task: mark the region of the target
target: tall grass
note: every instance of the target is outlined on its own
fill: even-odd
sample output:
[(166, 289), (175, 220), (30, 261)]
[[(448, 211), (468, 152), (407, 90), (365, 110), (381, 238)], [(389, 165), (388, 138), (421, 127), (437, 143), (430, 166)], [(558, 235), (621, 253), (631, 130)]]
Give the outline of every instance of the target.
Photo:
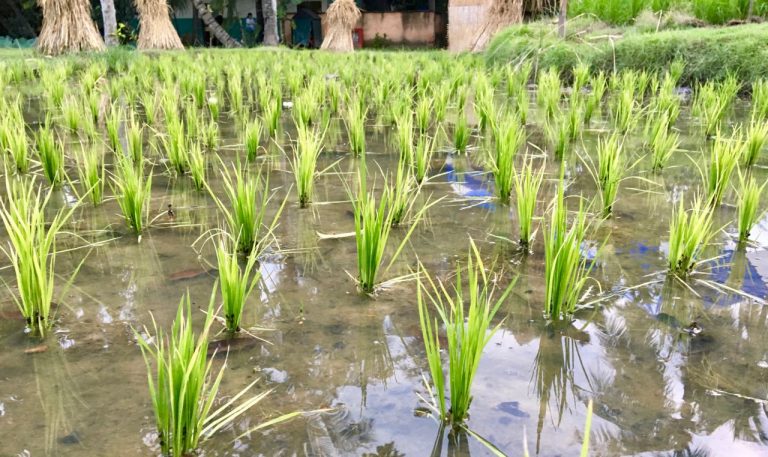
[(137, 166), (127, 157), (118, 154), (114, 172), (112, 176), (112, 188), (127, 224), (136, 234), (141, 235), (143, 231), (148, 212), (151, 193), (152, 173), (145, 177), (143, 167)]
[(740, 183), (738, 191), (738, 212), (737, 221), (739, 242), (744, 242), (748, 240), (752, 229), (760, 217), (759, 212), (760, 198), (768, 182), (766, 182), (759, 186), (753, 176), (745, 177), (740, 174)]
[[(455, 285), (449, 286), (433, 278), (422, 268), (417, 289), (420, 324), (432, 382), (432, 393), (436, 398), (436, 408), (442, 422), (456, 426), (463, 424), (467, 419), (472, 398), (471, 389), (485, 347), (499, 328), (501, 322), (492, 327), (492, 321), (514, 286), (514, 282), (496, 295), (494, 281), (486, 276), (486, 269), (476, 245), (470, 239), (470, 247), (467, 257), (467, 289), (465, 294), (461, 266), (457, 266)], [(441, 327), (445, 328), (447, 343), (448, 372), (447, 387), (443, 366), (443, 353), (439, 334)], [(435, 310), (438, 317), (431, 317), (430, 304)]]
[(532, 165), (532, 161), (529, 160), (524, 163), (520, 172), (514, 171), (513, 176), (516, 199), (516, 207), (518, 219), (519, 231), (519, 242), (521, 246), (526, 249), (530, 247), (534, 234), (532, 228), (539, 192), (544, 176), (544, 166), (540, 167), (538, 171), (534, 171)]
[(8, 239), (8, 246), (0, 246), (0, 249), (8, 259), (15, 274), (17, 294), (13, 294), (13, 298), (22, 315), (33, 332), (43, 336), (54, 322), (51, 309), (55, 284), (56, 238), (72, 213), (74, 207), (68, 211), (59, 210), (50, 222), (46, 222), (46, 207), (52, 195), (52, 190), (44, 194), (34, 179), (6, 179), (5, 186), (7, 199), (0, 199), (0, 214)]
[[(192, 327), (191, 301), (187, 293), (180, 302), (175, 320), (168, 335), (164, 334), (153, 319), (153, 338), (146, 327), (143, 333), (135, 332), (146, 364), (149, 391), (152, 402), (162, 455), (184, 456), (198, 448), (200, 442), (230, 424), (239, 416), (265, 398), (271, 392), (267, 391), (236, 404), (239, 399), (259, 381), (257, 380), (217, 408), (213, 408), (226, 367), (226, 363), (216, 372), (213, 367), (214, 359), (207, 357), (209, 336), (215, 313), (213, 305), (215, 294), (211, 296), (203, 327), (196, 337)], [(283, 416), (262, 425), (274, 424), (291, 418), (296, 414)]]
[(290, 159), (293, 170), (300, 208), (306, 208), (312, 198), (317, 171), (317, 161), (322, 151), (323, 141), (323, 135), (308, 127), (297, 124), (297, 139), (294, 149), (294, 156)]
[(58, 186), (65, 176), (64, 165), (64, 155), (63, 148), (60, 143), (56, 141), (53, 130), (46, 124), (40, 127), (35, 136), (35, 143), (37, 152), (42, 168), (43, 174), (52, 186)]
[(96, 206), (102, 203), (104, 193), (105, 177), (105, 166), (103, 153), (93, 146), (89, 147), (81, 146), (80, 151), (75, 156), (78, 179), (84, 191), (88, 193), (89, 200)]
[(722, 137), (719, 133), (716, 137), (714, 142), (711, 146), (711, 151), (709, 161), (706, 165), (704, 170), (706, 187), (710, 201), (713, 206), (719, 206), (722, 200), (723, 195), (728, 187), (729, 182), (733, 172), (737, 168), (740, 157), (741, 158), (744, 145), (741, 140), (738, 132), (734, 132), (730, 138)]
[(524, 145), (526, 138), (525, 131), (517, 118), (513, 116), (505, 116), (499, 121), (494, 130), (493, 141), (493, 149), (489, 158), (491, 170), (494, 178), (496, 193), (500, 201), (504, 203), (508, 202), (513, 189), (515, 172), (514, 165), (514, 160), (518, 151)]
[(743, 162), (745, 167), (751, 167), (756, 164), (765, 145), (768, 140), (768, 120), (761, 121), (757, 121), (753, 118), (747, 131), (746, 132), (746, 136), (743, 153)]
[(544, 226), (545, 268), (545, 313), (548, 318), (554, 320), (566, 318), (574, 313), (582, 290), (588, 278), (589, 269), (586, 264), (586, 258), (582, 255), (581, 251), (587, 226), (586, 221), (586, 213), (581, 202), (577, 214), (570, 227), (567, 226), (567, 210), (564, 199), (564, 185), (562, 178), (552, 205), (549, 224)]
[(260, 279), (260, 273), (257, 267), (257, 258), (254, 251), (248, 256), (245, 263), (241, 268), (239, 255), (236, 251), (237, 243), (231, 240), (228, 235), (222, 235), (216, 247), (217, 264), (219, 277), (218, 283), (222, 299), (222, 306), (227, 330), (232, 333), (239, 332), (242, 319), (242, 314), (248, 297)]
[(683, 199), (681, 199), (676, 210), (674, 210), (670, 223), (668, 253), (668, 267), (670, 272), (681, 277), (686, 277), (691, 273), (699, 260), (700, 254), (703, 248), (709, 241), (713, 235), (712, 229), (713, 219), (712, 207), (701, 198), (696, 198), (690, 210), (686, 211)]
[(346, 114), (344, 120), (346, 127), (351, 151), (355, 156), (359, 156), (365, 153), (365, 124), (367, 112), (362, 108), (361, 104), (356, 101), (348, 104)]

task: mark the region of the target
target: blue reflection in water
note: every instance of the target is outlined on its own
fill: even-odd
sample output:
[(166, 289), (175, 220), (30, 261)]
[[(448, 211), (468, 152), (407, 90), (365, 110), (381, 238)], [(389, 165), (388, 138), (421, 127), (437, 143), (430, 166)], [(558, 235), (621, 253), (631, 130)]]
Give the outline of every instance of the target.
[[(458, 172), (455, 168), (452, 156), (447, 156), (443, 167), (447, 181), (450, 183), (454, 192), (464, 197), (477, 198), (488, 198), (494, 196), (494, 189), (492, 180), (485, 179), (486, 173), (481, 170), (473, 170), (465, 172)], [(477, 206), (490, 211), (495, 211), (496, 206), (492, 199)]]

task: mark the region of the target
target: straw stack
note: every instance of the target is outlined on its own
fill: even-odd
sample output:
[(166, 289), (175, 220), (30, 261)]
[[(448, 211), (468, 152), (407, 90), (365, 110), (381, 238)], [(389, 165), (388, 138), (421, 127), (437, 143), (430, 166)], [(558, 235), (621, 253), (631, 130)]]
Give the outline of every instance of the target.
[(170, 19), (170, 9), (165, 0), (135, 0), (140, 19), (140, 27), (137, 45), (138, 49), (159, 49), (163, 50), (174, 49), (183, 49), (183, 45)]
[(480, 27), (471, 51), (476, 52), (484, 49), (496, 33), (511, 25), (521, 23), (523, 18), (523, 0), (492, 0), (491, 4), (486, 13), (484, 22)]
[(39, 51), (48, 55), (57, 55), (68, 52), (105, 50), (105, 44), (96, 26), (91, 18), (90, 0), (38, 0), (43, 13), (43, 22), (37, 45)]
[(352, 31), (361, 16), (360, 10), (357, 7), (354, 0), (336, 0), (331, 5), (326, 12), (327, 24), (327, 32), (320, 49), (341, 52), (352, 52), (354, 48), (352, 37)]

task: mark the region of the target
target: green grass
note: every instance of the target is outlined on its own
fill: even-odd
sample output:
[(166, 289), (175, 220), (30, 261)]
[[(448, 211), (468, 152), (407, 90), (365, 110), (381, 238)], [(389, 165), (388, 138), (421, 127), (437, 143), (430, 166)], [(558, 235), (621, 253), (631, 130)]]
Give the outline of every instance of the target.
[(145, 226), (145, 222), (148, 218), (148, 213), (151, 194), (152, 173), (145, 177), (143, 167), (135, 165), (129, 158), (118, 155), (114, 172), (112, 176), (112, 188), (127, 224), (137, 235), (141, 235)]
[(729, 182), (734, 170), (738, 167), (739, 160), (742, 156), (744, 145), (741, 140), (739, 132), (734, 132), (731, 137), (722, 137), (719, 133), (710, 147), (711, 149), (709, 160), (704, 169), (705, 182), (710, 204), (716, 207), (720, 205), (724, 194), (728, 187)]
[(237, 242), (231, 239), (226, 235), (222, 235), (216, 248), (217, 264), (219, 278), (218, 283), (222, 299), (222, 307), (227, 331), (232, 333), (239, 332), (242, 319), (242, 315), (247, 299), (260, 279), (260, 272), (257, 266), (257, 258), (254, 251), (250, 254), (242, 267), (237, 251)]
[(6, 179), (5, 188), (7, 199), (0, 199), (0, 214), (9, 242), (0, 248), (9, 261), (15, 275), (16, 283), (16, 294), (12, 294), (14, 301), (31, 330), (43, 337), (53, 324), (52, 303), (55, 284), (56, 238), (71, 215), (74, 207), (68, 211), (59, 210), (51, 221), (47, 221), (45, 209), (51, 198), (52, 190), (44, 194), (34, 179)]
[(756, 121), (754, 118), (746, 131), (746, 136), (742, 159), (744, 166), (748, 168), (754, 166), (757, 162), (768, 138), (768, 120)]
[(611, 118), (613, 123), (614, 129), (620, 133), (626, 133), (633, 129), (638, 119), (638, 109), (636, 98), (636, 82), (637, 74), (631, 71), (623, 72), (616, 83), (617, 87), (617, 92), (612, 94), (610, 106), (611, 108)]
[(761, 216), (759, 212), (760, 198), (768, 182), (758, 185), (753, 176), (745, 177), (740, 174), (740, 184), (737, 192), (738, 196), (738, 212), (737, 221), (739, 242), (744, 242), (748, 240), (751, 234), (751, 230), (758, 221), (759, 217)]
[(78, 179), (84, 191), (88, 193), (89, 200), (96, 206), (100, 205), (103, 200), (105, 180), (105, 171), (104, 156), (102, 152), (95, 147), (83, 145), (75, 156)]
[(394, 180), (388, 183), (384, 191), (390, 195), (388, 197), (391, 201), (391, 225), (395, 227), (399, 226), (407, 220), (413, 211), (416, 200), (419, 194), (419, 187), (413, 174), (413, 170), (405, 159), (402, 158), (398, 161), (397, 170), (394, 174)]
[(571, 124), (567, 122), (566, 116), (559, 111), (555, 115), (545, 122), (544, 127), (545, 135), (552, 151), (556, 159), (561, 160), (567, 156), (571, 146), (571, 139), (572, 135), (570, 131)]
[(713, 221), (712, 207), (703, 199), (697, 197), (690, 210), (686, 210), (682, 198), (674, 211), (670, 222), (668, 252), (668, 268), (671, 273), (680, 277), (687, 277), (694, 269), (698, 261), (703, 248), (709, 241), (713, 235), (712, 227)]
[[(420, 324), (432, 383), (431, 396), (436, 398), (436, 409), (441, 422), (455, 426), (463, 424), (469, 418), (469, 410), (472, 399), (472, 386), (484, 349), (500, 326), (501, 322), (492, 327), (492, 321), (514, 286), (514, 281), (497, 295), (494, 282), (488, 278), (481, 256), (474, 242), (470, 240), (466, 271), (467, 287), (464, 292), (462, 267), (457, 265), (455, 285), (451, 286), (432, 278), (422, 267), (417, 292)], [(448, 374), (447, 387), (443, 366), (443, 353), (439, 333), (444, 327), (447, 344)], [(430, 305), (437, 312), (437, 317), (431, 316)]]
[(313, 194), (315, 181), (317, 174), (317, 162), (322, 151), (323, 145), (323, 135), (308, 127), (297, 123), (297, 137), (293, 156), (290, 160), (296, 186), (299, 204), (300, 208), (306, 208), (311, 201)]
[(58, 186), (62, 181), (65, 175), (64, 168), (64, 155), (63, 148), (54, 136), (53, 130), (46, 125), (40, 127), (35, 136), (35, 143), (38, 157), (42, 167), (43, 174), (52, 186)]
[(526, 140), (526, 135), (525, 130), (516, 117), (509, 115), (504, 117), (499, 121), (494, 130), (493, 141), (493, 148), (489, 158), (490, 166), (494, 179), (496, 193), (499, 200), (503, 203), (507, 203), (513, 190), (515, 173), (514, 160), (519, 150), (524, 144)]
[(567, 211), (564, 198), (564, 185), (562, 178), (552, 205), (549, 224), (544, 224), (545, 272), (545, 291), (544, 312), (549, 319), (554, 320), (566, 319), (574, 313), (582, 291), (588, 278), (589, 269), (586, 264), (586, 257), (582, 256), (581, 248), (585, 240), (585, 233), (587, 229), (586, 212), (581, 203), (577, 214), (568, 229), (567, 222)]
[(516, 206), (519, 229), (519, 244), (526, 250), (530, 249), (533, 239), (534, 234), (533, 229), (533, 221), (537, 204), (539, 191), (544, 177), (544, 166), (540, 167), (538, 171), (533, 170), (532, 160), (524, 163), (520, 172), (514, 171), (513, 176), (514, 186), (516, 198)]
[(205, 146), (208, 150), (213, 151), (217, 149), (219, 142), (219, 124), (215, 121), (211, 120), (204, 125), (201, 129), (199, 140), (201, 144)]

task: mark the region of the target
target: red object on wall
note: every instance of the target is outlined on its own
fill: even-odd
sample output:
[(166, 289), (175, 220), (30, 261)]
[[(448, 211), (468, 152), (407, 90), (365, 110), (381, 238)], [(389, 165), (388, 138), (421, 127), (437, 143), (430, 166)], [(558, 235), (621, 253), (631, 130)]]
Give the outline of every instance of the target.
[(358, 49), (363, 48), (364, 40), (363, 28), (356, 28), (352, 30), (352, 35), (354, 48)]

